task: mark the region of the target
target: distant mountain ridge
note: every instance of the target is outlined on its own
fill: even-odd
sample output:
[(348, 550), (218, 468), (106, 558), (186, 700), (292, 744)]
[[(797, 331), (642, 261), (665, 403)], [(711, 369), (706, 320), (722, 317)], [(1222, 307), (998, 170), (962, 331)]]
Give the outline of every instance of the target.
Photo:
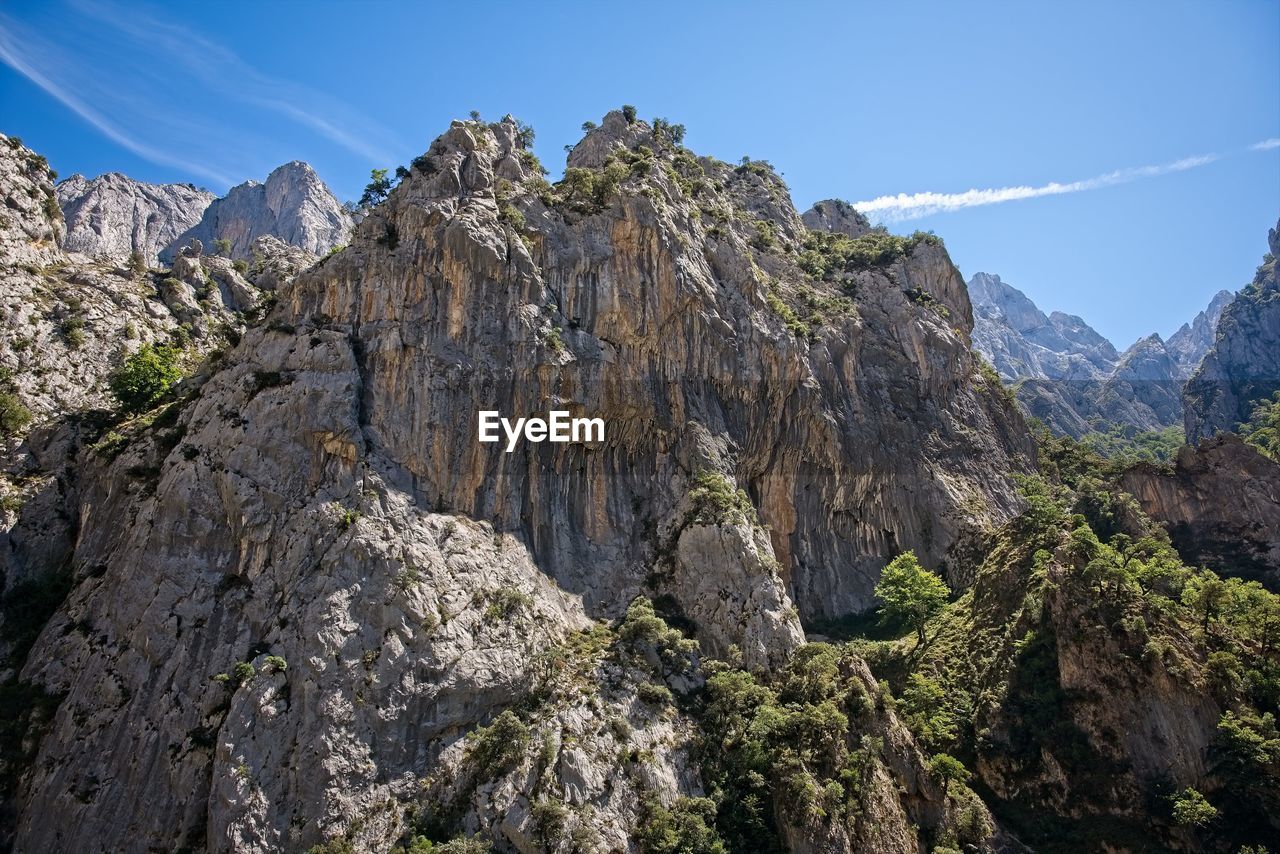
[(91, 179), (77, 173), (61, 182), (56, 187), (57, 198), (66, 222), (65, 250), (91, 256), (121, 259), (127, 258), (135, 251), (140, 252), (148, 263), (155, 263), (160, 252), (169, 246), (184, 232), (199, 222), (204, 212), (217, 198), (216, 194), (189, 184), (150, 184), (113, 171)]
[(315, 255), (324, 255), (332, 248), (345, 242), (354, 223), (351, 217), (309, 164), (296, 160), (282, 165), (271, 172), (264, 183), (248, 181), (234, 187), (225, 196), (209, 205), (198, 222), (180, 235), (161, 255), (162, 260), (172, 258), (190, 239), (198, 239), (208, 246), (220, 238), (231, 242), (229, 256), (249, 260), (253, 242), (260, 236), (272, 236)]
[(1226, 289), (1217, 293), (1206, 308), (1166, 340), (1154, 333), (1138, 340), (1122, 353), (1082, 318), (1057, 311), (1046, 315), (1029, 297), (994, 274), (974, 273), (968, 284), (974, 311), (974, 346), (1007, 382), (1014, 383), (1019, 401), (1028, 412), (1059, 432), (1078, 437), (1096, 428), (1101, 423), (1125, 425), (1146, 431), (1180, 424), (1182, 418), (1181, 387), (1210, 349), (1220, 315), (1234, 295)]
[(212, 249), (220, 239), (230, 241), (230, 258), (250, 260), (254, 241), (265, 235), (312, 254), (321, 255), (346, 241), (354, 221), (308, 163), (293, 160), (272, 171), (264, 183), (250, 180), (232, 188), (224, 198), (189, 184), (147, 184), (113, 172), (92, 179), (76, 174), (57, 185), (57, 198), (67, 224), (64, 249), (98, 258), (122, 260), (139, 251), (148, 264), (170, 263), (193, 238)]

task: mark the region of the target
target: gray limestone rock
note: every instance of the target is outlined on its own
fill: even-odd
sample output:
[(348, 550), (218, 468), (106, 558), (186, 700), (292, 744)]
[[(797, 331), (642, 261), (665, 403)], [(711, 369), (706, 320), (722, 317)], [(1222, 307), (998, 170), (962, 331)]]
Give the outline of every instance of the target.
[(66, 251), (119, 262), (129, 259), (133, 252), (139, 252), (147, 265), (155, 265), (160, 252), (199, 221), (205, 210), (216, 198), (215, 193), (187, 184), (149, 184), (137, 181), (118, 173), (107, 173), (91, 180), (77, 174), (57, 184), (57, 195), (67, 223), (67, 233), (62, 245)]
[(161, 254), (162, 261), (172, 259), (181, 247), (194, 237), (210, 248), (219, 240), (230, 240), (229, 258), (251, 260), (254, 240), (268, 234), (314, 255), (323, 255), (334, 247), (347, 242), (353, 220), (311, 167), (304, 162), (293, 161), (276, 168), (263, 183), (251, 181), (233, 187), (226, 196), (209, 204), (198, 222), (180, 234)]

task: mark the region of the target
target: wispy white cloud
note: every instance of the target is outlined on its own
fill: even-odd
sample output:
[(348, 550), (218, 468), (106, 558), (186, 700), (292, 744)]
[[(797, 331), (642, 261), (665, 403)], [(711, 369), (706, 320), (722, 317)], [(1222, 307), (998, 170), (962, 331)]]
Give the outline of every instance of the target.
[(145, 159), (204, 178), (223, 188), (249, 177), (258, 177), (282, 161), (308, 155), (296, 136), (261, 130), (276, 128), (284, 120), (322, 140), (348, 150), (376, 166), (395, 162), (391, 151), (401, 148), (386, 129), (335, 98), (305, 86), (265, 74), (244, 61), (230, 49), (179, 24), (153, 16), (136, 7), (124, 8), (108, 0), (73, 0), (59, 12), (56, 28), (41, 21), (21, 21), (0, 11), (0, 60), (65, 105), (105, 136)]
[(66, 106), (108, 138), (139, 156), (156, 163), (175, 167), (224, 185), (234, 183), (231, 177), (205, 164), (187, 160), (144, 143), (122, 130), (96, 110), (45, 74), (37, 64), (58, 53), (55, 49), (38, 38), (14, 38), (15, 28), (9, 18), (0, 12), (0, 60), (27, 78), (33, 83)]
[[(926, 192), (885, 196), (853, 203), (855, 208), (873, 219), (883, 223), (901, 222), (969, 208), (1049, 196), (1086, 192), (1168, 174), (1190, 170), (1212, 163), (1222, 158), (1222, 154), (1209, 154), (1185, 158), (1162, 164), (1122, 169), (1074, 182), (1052, 182), (1036, 186), (1025, 185), (969, 190), (957, 193)], [(1249, 150), (1265, 150), (1280, 146), (1280, 139), (1268, 139), (1251, 146)]]

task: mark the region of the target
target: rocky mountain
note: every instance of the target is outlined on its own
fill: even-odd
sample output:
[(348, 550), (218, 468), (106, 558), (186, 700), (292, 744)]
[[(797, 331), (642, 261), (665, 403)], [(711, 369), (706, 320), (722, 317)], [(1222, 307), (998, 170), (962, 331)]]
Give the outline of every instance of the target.
[(975, 317), (974, 346), (1005, 377), (1011, 379), (1027, 378), (1081, 382), (1106, 378), (1114, 369), (1119, 357), (1114, 346), (1079, 317), (1058, 312), (1046, 315), (1022, 292), (1002, 281), (998, 275), (976, 272), (969, 281), (968, 288), (973, 301)]
[(1142, 430), (1155, 430), (1182, 422), (1181, 386), (1207, 352), (1219, 317), (1231, 294), (1222, 290), (1192, 322), (1184, 325), (1166, 342), (1154, 334), (1138, 340), (1122, 354), (1081, 318), (1056, 311), (1046, 316), (1028, 297), (993, 274), (977, 273), (968, 282), (975, 312), (974, 345), (1006, 382), (1013, 384), (1019, 401), (1026, 411), (1057, 431), (1077, 438), (1107, 425), (1122, 425)]
[[(978, 379), (967, 338), (970, 310), (963, 283), (939, 244), (909, 247), (885, 269), (839, 265), (836, 284), (806, 276), (792, 258), (807, 234), (780, 181), (769, 169), (701, 160), (615, 112), (572, 152), (568, 184), (553, 190), (516, 142), (516, 123), (456, 123), (357, 230), (353, 244), (285, 287), (268, 322), (253, 329), (159, 430), (137, 429), (115, 459), (84, 457), (91, 470), (72, 501), (79, 523), (68, 567), (27, 567), (26, 577), (68, 570), (73, 591), (33, 647), (21, 676), (61, 702), (33, 766), (16, 824), (19, 849), (220, 839), (240, 849), (299, 848), (344, 834), (361, 847), (384, 848), (401, 833), (404, 805), (445, 820), (444, 807), (511, 847), (526, 848), (539, 831), (531, 812), (545, 779), (579, 821), (617, 845), (633, 834), (645, 798), (698, 794), (687, 715), (654, 701), (645, 659), (669, 677), (670, 653), (643, 640), (636, 659), (573, 660), (592, 700), (545, 686), (549, 651), (582, 644), (594, 620), (617, 618), (640, 592), (666, 601), (695, 629), (701, 650), (758, 671), (782, 667), (804, 640), (799, 619), (864, 609), (883, 561), (908, 547), (961, 581), (971, 571), (977, 538), (1018, 509), (1009, 475), (1030, 465), (1027, 433), (1000, 393)], [(887, 711), (867, 792), (883, 822), (818, 828), (799, 815), (784, 833), (915, 850), (912, 823), (945, 824), (952, 806), (922, 774), (918, 750)], [(532, 416), (551, 405), (604, 418), (609, 430), (600, 444), (525, 444), (514, 454), (476, 444), (477, 410)], [(488, 768), (482, 787), (467, 732), (549, 689), (555, 698), (532, 719), (539, 748)], [(614, 770), (623, 743), (652, 753), (629, 783)], [(702, 676), (678, 668), (667, 690)], [(75, 819), (53, 825), (39, 818), (50, 811)], [(820, 321), (804, 300), (828, 306)]]
[[(890, 235), (833, 201), (799, 215), (780, 177), (763, 161), (727, 164), (684, 149), (678, 125), (639, 121), (631, 108), (610, 113), (571, 150), (562, 182), (549, 184), (519, 121), (454, 121), (356, 227), (346, 247), (321, 259), (261, 235), (238, 263), (187, 244), (162, 279), (88, 266), (57, 248), (61, 222), (45, 163), (17, 145), (0, 166), (15, 211), (0, 244), (20, 259), (3, 292), (27, 316), (83, 280), (106, 300), (136, 275), (136, 296), (117, 310), (155, 312), (156, 334), (189, 326), (189, 372), (139, 412), (62, 410), (6, 438), (5, 462), (25, 466), (5, 497), (0, 562), (0, 841), (17, 851), (598, 852), (1237, 850), (1280, 833), (1280, 782), (1274, 750), (1275, 595), (1187, 564), (1100, 459), (1065, 437), (1033, 440), (1010, 394), (974, 354), (975, 307), (940, 238)], [(531, 427), (511, 446), (479, 441), (480, 412), (544, 418), (550, 409), (603, 421), (604, 434), (544, 442)], [(131, 348), (95, 318), (81, 329), (112, 342), (117, 363)], [(1087, 326), (1045, 318), (1063, 340), (1088, 341)], [(1139, 382), (1159, 360), (1136, 350), (1124, 371)], [(1176, 488), (1152, 487), (1166, 506), (1201, 475), (1189, 468)], [(226, 323), (225, 350), (196, 345)]]
[(1268, 252), (1253, 281), (1222, 309), (1213, 346), (1184, 388), (1185, 427), (1188, 439), (1193, 442), (1221, 431), (1231, 431), (1249, 418), (1256, 404), (1269, 398), (1280, 386), (1280, 286), (1276, 267), (1280, 249), (1280, 225), (1268, 233)]
[(1221, 290), (1213, 298), (1206, 309), (1198, 314), (1190, 323), (1184, 324), (1164, 342), (1165, 348), (1177, 366), (1179, 377), (1185, 380), (1190, 378), (1214, 344), (1216, 332), (1223, 309), (1234, 299), (1235, 294), (1228, 290)]
[[(94, 259), (61, 249), (65, 228), (47, 161), (11, 137), (0, 136), (0, 187), (5, 195), (5, 214), (0, 217), (0, 294), (3, 298), (4, 335), (0, 339), (0, 516), (3, 520), (0, 549), (5, 591), (21, 584), (33, 554), (55, 563), (66, 557), (67, 489), (78, 476), (73, 463), (78, 444), (117, 405), (107, 380), (122, 362), (148, 345), (174, 345), (183, 351), (188, 367), (237, 336), (246, 314), (255, 312), (268, 294), (316, 259), (264, 241), (256, 245), (260, 263), (253, 268), (237, 266), (230, 259), (207, 256), (192, 246), (166, 271), (141, 270), (107, 258)], [(17, 509), (24, 507), (34, 521), (31, 526), (13, 529)]]
[(63, 212), (67, 230), (62, 245), (64, 250), (107, 260), (124, 261), (137, 251), (148, 265), (155, 265), (160, 253), (200, 220), (205, 210), (216, 198), (215, 194), (188, 184), (149, 184), (133, 180), (119, 173), (108, 173), (90, 180), (77, 173), (57, 184), (57, 198)]
[(251, 259), (251, 246), (258, 237), (270, 236), (315, 255), (322, 255), (347, 240), (354, 221), (308, 163), (293, 160), (272, 171), (264, 183), (249, 181), (234, 187), (224, 197), (209, 204), (199, 221), (181, 233), (161, 254), (162, 260), (169, 260), (191, 239), (200, 240), (206, 247), (218, 240), (230, 240), (229, 258)]

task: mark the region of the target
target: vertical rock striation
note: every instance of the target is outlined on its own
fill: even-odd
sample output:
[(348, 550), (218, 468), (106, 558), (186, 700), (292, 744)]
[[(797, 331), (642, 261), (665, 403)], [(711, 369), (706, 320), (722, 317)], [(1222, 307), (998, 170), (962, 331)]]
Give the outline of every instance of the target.
[[(507, 850), (535, 850), (535, 803), (552, 791), (607, 840), (633, 839), (646, 802), (701, 794), (687, 717), (677, 709), (655, 716), (633, 666), (590, 665), (573, 692), (547, 686), (565, 658), (580, 663), (595, 621), (617, 617), (638, 594), (653, 598), (690, 626), (702, 649), (760, 671), (784, 664), (804, 639), (799, 620), (865, 609), (884, 561), (908, 547), (964, 584), (977, 538), (1019, 510), (1011, 475), (1032, 468), (1027, 430), (1003, 395), (980, 380), (969, 342), (972, 314), (964, 284), (940, 244), (873, 235), (894, 249), (870, 265), (844, 259), (834, 280), (810, 276), (797, 260), (809, 237), (780, 180), (766, 166), (698, 159), (644, 123), (613, 113), (572, 152), (565, 182), (553, 189), (520, 144), (516, 122), (456, 122), (357, 228), (351, 244), (278, 289), (278, 306), (152, 427), (133, 427), (115, 457), (84, 452), (69, 597), (39, 636), (20, 676), (61, 701), (22, 785), (15, 826), (19, 850), (204, 847), (236, 851), (301, 850), (328, 838), (383, 852), (405, 831), (405, 806), (451, 815)], [(866, 844), (885, 850), (916, 851), (915, 825), (951, 809), (892, 710), (879, 711), (866, 799), (885, 820), (856, 828), (787, 826), (798, 851)], [(589, 444), (520, 443), (512, 453), (475, 441), (479, 409), (521, 418), (556, 408), (605, 419), (606, 439)], [(618, 775), (624, 722), (652, 759)], [(490, 720), (511, 750), (487, 753)], [(691, 690), (681, 673), (667, 674), (671, 690)], [(498, 715), (519, 703), (525, 724)]]

